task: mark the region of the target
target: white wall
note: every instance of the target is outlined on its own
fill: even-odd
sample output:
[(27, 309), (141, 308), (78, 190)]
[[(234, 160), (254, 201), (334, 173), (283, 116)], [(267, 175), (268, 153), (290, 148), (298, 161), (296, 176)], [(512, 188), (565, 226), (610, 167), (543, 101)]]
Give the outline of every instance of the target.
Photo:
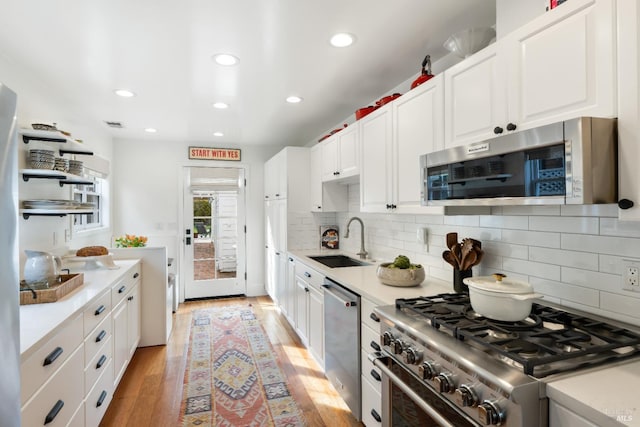
[[(452, 269), (442, 258), (442, 252), (446, 250), (445, 235), (449, 232), (457, 232), (460, 238), (471, 237), (480, 240), (486, 253), (482, 263), (473, 269), (473, 276), (502, 272), (511, 277), (531, 282), (537, 292), (544, 294), (546, 300), (635, 324), (640, 326), (640, 293), (621, 290), (622, 258), (640, 258), (640, 223), (619, 221), (617, 205), (554, 206), (532, 207), (521, 206), (492, 208), (492, 215), (462, 216), (380, 214), (359, 213), (359, 185), (349, 185), (349, 211), (336, 214), (336, 222), (343, 227), (350, 216), (358, 215), (363, 219), (365, 226), (365, 248), (379, 262), (390, 261), (399, 254), (405, 254), (415, 262), (423, 264), (429, 275), (448, 281), (452, 280)], [(359, 250), (360, 234), (359, 226), (352, 226), (349, 239), (341, 239), (341, 249), (355, 253)], [(429, 229), (428, 246), (417, 243), (416, 230), (422, 227)]]
[[(179, 243), (182, 235), (179, 222), (182, 191), (181, 187), (181, 173), (184, 166), (235, 166), (239, 164), (227, 162), (188, 161), (188, 145), (206, 146), (213, 145), (209, 143), (168, 142), (115, 140), (114, 145), (114, 155), (117, 160), (113, 166), (113, 200), (115, 208), (113, 219), (113, 236), (125, 234), (150, 235), (157, 239), (174, 237)], [(281, 147), (229, 147), (241, 149), (242, 163), (246, 168), (247, 187), (246, 192), (247, 234), (247, 295), (262, 295), (266, 293), (264, 286), (264, 222), (263, 199), (264, 194), (263, 173), (263, 165), (266, 160), (274, 155)]]
[[(71, 105), (64, 95), (41, 80), (38, 75), (20, 67), (5, 56), (0, 54), (0, 80), (18, 94), (18, 109), (17, 116), (18, 128), (30, 128), (31, 122), (56, 122), (59, 129), (71, 132), (74, 138), (82, 139), (88, 148), (106, 159), (112, 159), (112, 139), (102, 123), (96, 123), (94, 119), (83, 115), (81, 106)], [(20, 257), (19, 263), (21, 273), (24, 265), (24, 249), (44, 250), (62, 254), (69, 248), (77, 248), (88, 245), (99, 244), (108, 245), (111, 230), (72, 236), (72, 241), (65, 241), (65, 232), (71, 230), (71, 217), (32, 217), (28, 220), (19, 219), (18, 225)], [(60, 188), (56, 182), (48, 180), (30, 180), (27, 184), (20, 178), (19, 185), (19, 200), (39, 198), (54, 199), (70, 199), (70, 186)], [(38, 143), (32, 142), (27, 145), (20, 140), (18, 147), (19, 168), (25, 168), (25, 156), (29, 149), (38, 148)]]

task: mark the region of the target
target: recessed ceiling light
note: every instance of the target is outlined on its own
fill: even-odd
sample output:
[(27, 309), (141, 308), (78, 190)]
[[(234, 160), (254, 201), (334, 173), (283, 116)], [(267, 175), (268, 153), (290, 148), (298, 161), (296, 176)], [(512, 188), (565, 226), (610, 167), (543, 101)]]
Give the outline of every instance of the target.
[(213, 105), (214, 108), (221, 109), (225, 109), (229, 107), (229, 105), (223, 102), (215, 102)]
[(157, 129), (153, 128), (144, 128), (145, 132), (152, 133), (156, 133), (157, 131)]
[(236, 65), (239, 61), (239, 59), (233, 55), (224, 53), (220, 53), (213, 56), (214, 61), (218, 64), (220, 65), (227, 66), (231, 66)]
[(337, 33), (331, 37), (330, 42), (334, 47), (345, 47), (349, 46), (354, 43), (355, 39), (356, 38), (352, 35), (347, 33)]
[(119, 89), (114, 91), (115, 94), (122, 97), (131, 97), (135, 96), (135, 93), (125, 89)]
[(221, 137), (225, 135), (221, 132), (214, 132), (213, 135), (217, 137)]
[(297, 96), (290, 96), (286, 98), (286, 102), (291, 103), (300, 103), (302, 100), (302, 98)]

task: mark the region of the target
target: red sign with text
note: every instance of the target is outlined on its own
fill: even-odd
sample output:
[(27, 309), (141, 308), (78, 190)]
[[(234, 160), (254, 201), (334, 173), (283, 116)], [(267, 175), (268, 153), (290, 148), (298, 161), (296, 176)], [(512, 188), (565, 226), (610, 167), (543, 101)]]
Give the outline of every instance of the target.
[(218, 148), (202, 147), (189, 147), (189, 159), (208, 160), (241, 161), (241, 150), (239, 149)]

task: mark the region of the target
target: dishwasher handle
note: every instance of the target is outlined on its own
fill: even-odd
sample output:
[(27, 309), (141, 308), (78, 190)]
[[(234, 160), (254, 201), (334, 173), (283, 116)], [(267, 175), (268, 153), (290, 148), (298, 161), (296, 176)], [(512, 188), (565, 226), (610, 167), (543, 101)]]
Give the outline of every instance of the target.
[(348, 308), (357, 306), (357, 300), (352, 300), (343, 298), (343, 296), (337, 292), (333, 291), (332, 286), (328, 284), (323, 284), (322, 287), (325, 288), (325, 293), (328, 293), (346, 307)]

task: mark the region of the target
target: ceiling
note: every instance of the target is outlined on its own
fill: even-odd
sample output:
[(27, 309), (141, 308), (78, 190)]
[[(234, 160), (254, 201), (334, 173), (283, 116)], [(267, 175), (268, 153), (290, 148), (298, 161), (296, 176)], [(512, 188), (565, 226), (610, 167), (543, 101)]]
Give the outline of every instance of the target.
[[(293, 0), (193, 0), (179, 1), (157, 0), (24, 0), (4, 3), (0, 21), (0, 53), (22, 69), (37, 76), (38, 82), (65, 94), (69, 105), (78, 106), (90, 122), (105, 127), (104, 121), (120, 121), (124, 129), (109, 129), (115, 138), (198, 142), (229, 146), (282, 145), (303, 145), (326, 133), (342, 121), (352, 121), (354, 111), (385, 95), (399, 84), (416, 75), (425, 54), (431, 54), (434, 62), (448, 53), (442, 46), (447, 37), (461, 29), (495, 25), (495, 0), (329, 0), (315, 1)], [(356, 42), (348, 48), (335, 48), (327, 42), (336, 31), (355, 34)], [(218, 65), (211, 59), (215, 53), (232, 53), (240, 59), (239, 64), (230, 68)], [(121, 88), (131, 89), (137, 96), (120, 99), (113, 91)], [(304, 99), (300, 104), (287, 104), (285, 97), (296, 94)], [(230, 105), (221, 111), (211, 106), (218, 100)], [(154, 134), (145, 133), (144, 128), (157, 128)], [(224, 133), (222, 137), (213, 136), (216, 131)]]

